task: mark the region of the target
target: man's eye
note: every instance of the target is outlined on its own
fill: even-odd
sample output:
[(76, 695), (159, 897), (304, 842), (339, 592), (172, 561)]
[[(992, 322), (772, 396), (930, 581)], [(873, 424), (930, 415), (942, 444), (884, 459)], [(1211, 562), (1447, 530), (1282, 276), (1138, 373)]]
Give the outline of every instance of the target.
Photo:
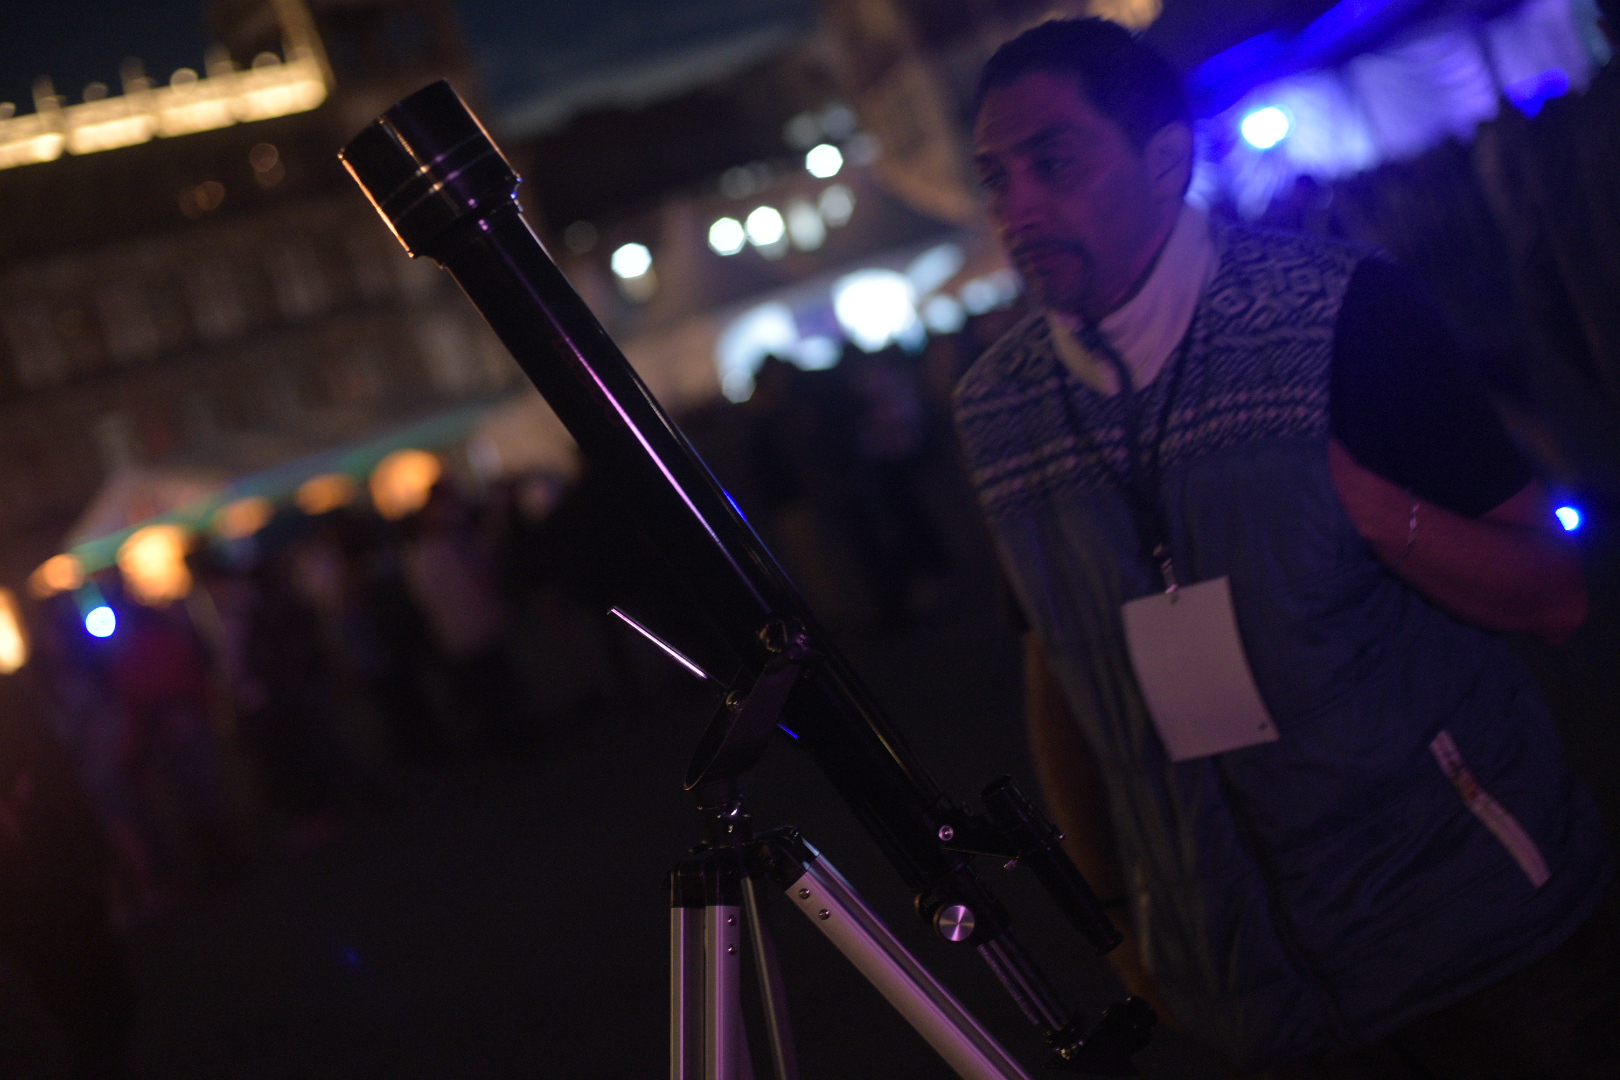
[(1049, 177), (1057, 175), (1067, 170), (1072, 163), (1067, 157), (1046, 156), (1036, 159), (1033, 163), (1035, 171), (1044, 177)]

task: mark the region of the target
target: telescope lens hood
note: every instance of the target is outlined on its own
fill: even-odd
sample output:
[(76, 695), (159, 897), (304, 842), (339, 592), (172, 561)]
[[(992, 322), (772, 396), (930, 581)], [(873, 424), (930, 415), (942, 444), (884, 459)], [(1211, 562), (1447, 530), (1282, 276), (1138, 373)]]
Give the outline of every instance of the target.
[(519, 179), (489, 136), (449, 83), (441, 79), (404, 99), (359, 133), (339, 154), (340, 159), (411, 256), (434, 255), (442, 240), (465, 218), (480, 217), (512, 199)]

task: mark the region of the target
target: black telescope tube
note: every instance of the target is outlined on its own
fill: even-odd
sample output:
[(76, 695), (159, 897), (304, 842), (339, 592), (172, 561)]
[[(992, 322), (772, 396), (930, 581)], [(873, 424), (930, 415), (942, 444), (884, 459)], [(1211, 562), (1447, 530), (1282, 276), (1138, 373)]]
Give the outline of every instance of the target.
[(449, 271), (568, 429), (592, 465), (611, 478), (664, 555), (682, 574), (740, 658), (761, 658), (760, 630), (771, 617), (789, 617), (806, 626), (819, 662), (786, 708), (795, 733), (910, 886), (919, 892), (944, 889), (968, 902), (994, 928), (1000, 908), (959, 854), (946, 849), (938, 833), (950, 809), (939, 787), (889, 724), (813, 620), (788, 578), (521, 218), (514, 197), (518, 179), (477, 121), (446, 82), (441, 81), (409, 96), (360, 133), (339, 155), (345, 166), (411, 255), (431, 257)]

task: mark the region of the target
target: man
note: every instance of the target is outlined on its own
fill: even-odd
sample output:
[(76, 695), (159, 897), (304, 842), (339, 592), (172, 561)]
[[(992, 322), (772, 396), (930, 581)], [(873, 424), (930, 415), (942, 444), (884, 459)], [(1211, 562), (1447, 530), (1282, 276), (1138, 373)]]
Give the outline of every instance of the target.
[(1157, 55), (1111, 23), (1051, 21), (1002, 46), (981, 75), (975, 156), (995, 227), (1041, 309), (976, 362), (957, 389), (957, 426), (1011, 585), (1030, 624), (1026, 660), (1033, 749), (1046, 793), (1083, 870), (1134, 931), (1115, 961), (1128, 985), (1164, 1006), (1175, 1023), (1215, 1041), (1238, 1067), (1290, 1076), (1620, 1076), (1607, 1011), (1619, 1001), (1606, 922), (1592, 919), (1612, 871), (1596, 812), (1565, 770), (1556, 734), (1530, 678), (1492, 631), (1566, 637), (1586, 616), (1580, 561), (1557, 529), (1546, 498), (1458, 362), (1456, 346), (1402, 270), (1351, 246), (1217, 225), (1183, 203), (1194, 157), (1188, 111), (1174, 75)]

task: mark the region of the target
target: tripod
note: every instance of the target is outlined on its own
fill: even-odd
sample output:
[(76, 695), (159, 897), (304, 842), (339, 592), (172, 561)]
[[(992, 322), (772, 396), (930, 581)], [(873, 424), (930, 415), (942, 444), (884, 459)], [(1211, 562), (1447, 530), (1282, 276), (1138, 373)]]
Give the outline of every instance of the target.
[(797, 1080), (797, 1066), (779, 966), (758, 908), (758, 892), (775, 885), (789, 898), (964, 1080), (1029, 1080), (1029, 1075), (884, 926), (849, 884), (795, 829), (784, 828), (752, 838), (735, 781), (716, 783), (698, 795), (709, 839), (671, 872), (671, 1080), (742, 1080), (753, 1075), (741, 1010), (742, 937), (745, 923), (761, 993), (770, 1055), (776, 1080)]

